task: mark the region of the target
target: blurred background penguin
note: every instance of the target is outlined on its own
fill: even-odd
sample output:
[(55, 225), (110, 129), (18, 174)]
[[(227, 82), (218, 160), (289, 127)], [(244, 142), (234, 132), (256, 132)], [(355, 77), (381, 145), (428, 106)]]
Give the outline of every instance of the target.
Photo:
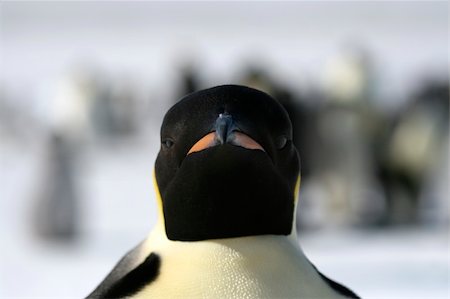
[(353, 2), (331, 3), (291, 2), (208, 3), (158, 2), (1, 2), (0, 9), (0, 233), (4, 246), (0, 263), (0, 297), (81, 297), (89, 292), (93, 281), (99, 281), (129, 246), (138, 242), (156, 222), (157, 209), (151, 184), (153, 163), (159, 149), (158, 131), (165, 111), (182, 95), (224, 83), (241, 84), (263, 90), (281, 102), (288, 112), (294, 128), (293, 141), (300, 152), (302, 177), (297, 223), (300, 241), (305, 252), (329, 277), (337, 277), (362, 297), (448, 298), (449, 263), (448, 256), (449, 203), (448, 196), (449, 91), (448, 68), (448, 2)]

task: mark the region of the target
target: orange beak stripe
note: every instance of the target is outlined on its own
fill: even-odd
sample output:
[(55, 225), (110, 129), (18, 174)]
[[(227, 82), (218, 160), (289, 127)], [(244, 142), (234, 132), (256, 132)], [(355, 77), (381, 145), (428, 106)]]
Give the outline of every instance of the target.
[[(234, 132), (235, 136), (234, 140), (231, 144), (242, 147), (248, 149), (265, 151), (262, 146), (253, 139), (247, 135), (243, 133), (239, 132)], [(192, 153), (201, 151), (210, 147), (217, 145), (215, 141), (215, 132), (211, 132), (206, 135), (196, 142), (189, 151), (188, 155)]]

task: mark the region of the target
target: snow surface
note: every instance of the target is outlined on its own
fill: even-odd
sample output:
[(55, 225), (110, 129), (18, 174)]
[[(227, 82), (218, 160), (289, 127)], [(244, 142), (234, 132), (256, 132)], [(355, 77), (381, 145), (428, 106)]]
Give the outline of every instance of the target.
[[(84, 164), (77, 176), (82, 195), (80, 199), (81, 227), (80, 238), (71, 243), (65, 243), (40, 239), (32, 233), (32, 208), (37, 200), (34, 196), (43, 166), (40, 158), (45, 151), (43, 144), (33, 143), (29, 146), (10, 144), (1, 148), (0, 153), (2, 191), (0, 203), (0, 236), (2, 241), (0, 263), (0, 298), (79, 298), (87, 295), (103, 278), (123, 254), (146, 236), (156, 221), (156, 207), (154, 200), (152, 181), (153, 163), (158, 149), (153, 139), (133, 146), (124, 147), (120, 145), (91, 148), (87, 150), (81, 160)], [(448, 228), (429, 227), (388, 230), (330, 230), (300, 231), (300, 243), (307, 256), (324, 274), (348, 286), (364, 298), (449, 298), (449, 243)]]

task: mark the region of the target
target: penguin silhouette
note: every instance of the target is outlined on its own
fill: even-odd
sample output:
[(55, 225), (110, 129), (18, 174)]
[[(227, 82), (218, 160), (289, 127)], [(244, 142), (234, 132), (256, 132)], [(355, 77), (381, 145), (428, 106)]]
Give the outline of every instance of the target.
[(164, 117), (161, 129), (161, 147), (155, 163), (154, 181), (159, 209), (159, 219), (156, 226), (145, 240), (126, 255), (88, 298), (121, 298), (125, 297), (142, 298), (358, 298), (354, 292), (322, 275), (306, 258), (298, 243), (295, 226), (295, 214), (300, 183), (300, 165), (297, 151), (292, 141), (292, 127), (287, 113), (277, 101), (263, 92), (243, 86), (223, 85), (189, 94), (171, 108)]

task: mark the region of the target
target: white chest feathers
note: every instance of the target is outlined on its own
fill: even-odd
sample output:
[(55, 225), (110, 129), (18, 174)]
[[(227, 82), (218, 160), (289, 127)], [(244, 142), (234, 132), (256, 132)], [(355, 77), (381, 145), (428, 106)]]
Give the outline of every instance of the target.
[(250, 237), (193, 242), (177, 242), (150, 237), (145, 248), (145, 254), (153, 252), (160, 256), (160, 266), (159, 273), (155, 281), (145, 287), (134, 296), (138, 298), (343, 298), (325, 283), (307, 260), (298, 246), (291, 238), (283, 236), (258, 236)]

